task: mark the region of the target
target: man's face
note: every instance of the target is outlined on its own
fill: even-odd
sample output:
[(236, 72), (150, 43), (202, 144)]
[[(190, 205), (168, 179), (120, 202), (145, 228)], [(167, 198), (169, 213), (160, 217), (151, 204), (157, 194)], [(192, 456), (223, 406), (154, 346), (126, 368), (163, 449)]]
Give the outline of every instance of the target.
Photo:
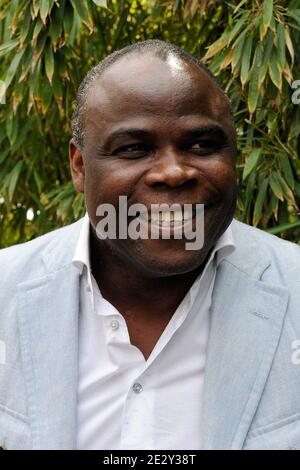
[(235, 153), (235, 133), (231, 122), (229, 106), (219, 89), (210, 77), (196, 66), (173, 56), (166, 62), (149, 55), (129, 55), (109, 67), (88, 92), (85, 116), (85, 139), (82, 153), (71, 144), (70, 151), (73, 180), (78, 191), (84, 192), (86, 205), (95, 237), (95, 228), (100, 219), (96, 215), (97, 207), (103, 203), (110, 203), (118, 209), (119, 195), (127, 196), (127, 204), (143, 203), (150, 210), (152, 204), (204, 204), (204, 244), (201, 250), (185, 250), (186, 240), (143, 239), (109, 240), (97, 240), (100, 251), (108, 249), (131, 268), (150, 276), (163, 276), (179, 274), (192, 271), (201, 265), (212, 247), (231, 222), (236, 204)]

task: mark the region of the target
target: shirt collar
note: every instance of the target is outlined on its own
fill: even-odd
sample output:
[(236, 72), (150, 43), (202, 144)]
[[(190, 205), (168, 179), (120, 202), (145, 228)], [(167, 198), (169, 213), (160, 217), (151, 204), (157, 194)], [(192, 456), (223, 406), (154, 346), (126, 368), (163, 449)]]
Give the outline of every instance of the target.
[(90, 223), (88, 213), (86, 212), (84, 217), (79, 236), (72, 261), (73, 265), (77, 267), (82, 275), (83, 271), (85, 265), (87, 270), (91, 272), (90, 257), (89, 235), (90, 233)]
[[(85, 266), (88, 273), (91, 274), (90, 253), (90, 245), (89, 241), (90, 227), (90, 222), (89, 217), (87, 211), (84, 217), (74, 255), (72, 261), (73, 265), (77, 267), (81, 275)], [(233, 235), (232, 222), (229, 226), (217, 241), (210, 255), (207, 263), (205, 269), (210, 263), (216, 257), (216, 267), (223, 259), (234, 251), (236, 247)]]
[(236, 246), (234, 239), (232, 227), (232, 222), (225, 231), (219, 238), (216, 243), (211, 252), (203, 270), (196, 279), (193, 284), (189, 292), (189, 305), (192, 305), (199, 289), (200, 284), (210, 266), (211, 266), (214, 271), (216, 270), (221, 261), (235, 250)]

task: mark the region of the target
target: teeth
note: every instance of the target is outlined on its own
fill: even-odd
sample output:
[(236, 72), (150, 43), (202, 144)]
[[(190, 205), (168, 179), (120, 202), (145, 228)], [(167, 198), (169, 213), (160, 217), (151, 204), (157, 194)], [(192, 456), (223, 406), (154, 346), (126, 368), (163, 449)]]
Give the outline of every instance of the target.
[(151, 222), (154, 223), (159, 224), (163, 227), (167, 227), (171, 225), (178, 226), (182, 225), (183, 221), (184, 221), (183, 216), (181, 211), (162, 211), (164, 212), (160, 212), (157, 214), (151, 214)]
[(148, 221), (154, 224), (159, 225), (163, 227), (174, 226), (180, 226), (188, 220), (192, 219), (193, 215), (193, 211), (191, 209), (185, 210), (165, 211), (153, 212), (149, 211), (149, 213), (145, 212), (141, 213), (140, 216), (143, 220)]

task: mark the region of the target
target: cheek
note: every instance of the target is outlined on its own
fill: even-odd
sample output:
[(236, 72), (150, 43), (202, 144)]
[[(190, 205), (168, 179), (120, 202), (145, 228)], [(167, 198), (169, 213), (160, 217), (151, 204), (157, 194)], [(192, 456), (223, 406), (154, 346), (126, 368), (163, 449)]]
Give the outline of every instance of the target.
[(234, 165), (230, 162), (227, 162), (223, 160), (212, 162), (208, 165), (202, 170), (204, 178), (207, 178), (208, 182), (215, 190), (219, 195), (223, 197), (227, 195), (229, 196), (235, 193), (236, 189), (236, 174)]
[(93, 206), (103, 203), (109, 203), (114, 205), (118, 205), (118, 199), (120, 195), (125, 195), (129, 196), (135, 187), (136, 183), (135, 175), (133, 171), (128, 169), (125, 165), (122, 166), (111, 160), (106, 162), (100, 160), (86, 166), (85, 185), (85, 193), (86, 197)]

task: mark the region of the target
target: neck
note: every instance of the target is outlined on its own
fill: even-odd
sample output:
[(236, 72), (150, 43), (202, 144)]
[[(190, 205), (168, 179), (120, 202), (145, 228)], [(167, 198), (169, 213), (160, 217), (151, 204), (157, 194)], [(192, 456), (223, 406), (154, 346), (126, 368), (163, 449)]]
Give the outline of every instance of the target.
[(165, 277), (153, 277), (145, 275), (139, 271), (132, 268), (127, 261), (122, 259), (110, 250), (101, 248), (91, 235), (90, 243), (91, 251), (91, 265), (93, 274), (101, 291), (102, 296), (112, 304), (125, 316), (128, 314), (146, 318), (148, 317), (169, 318), (174, 312), (192, 285), (203, 269), (204, 263), (197, 269), (187, 273)]

